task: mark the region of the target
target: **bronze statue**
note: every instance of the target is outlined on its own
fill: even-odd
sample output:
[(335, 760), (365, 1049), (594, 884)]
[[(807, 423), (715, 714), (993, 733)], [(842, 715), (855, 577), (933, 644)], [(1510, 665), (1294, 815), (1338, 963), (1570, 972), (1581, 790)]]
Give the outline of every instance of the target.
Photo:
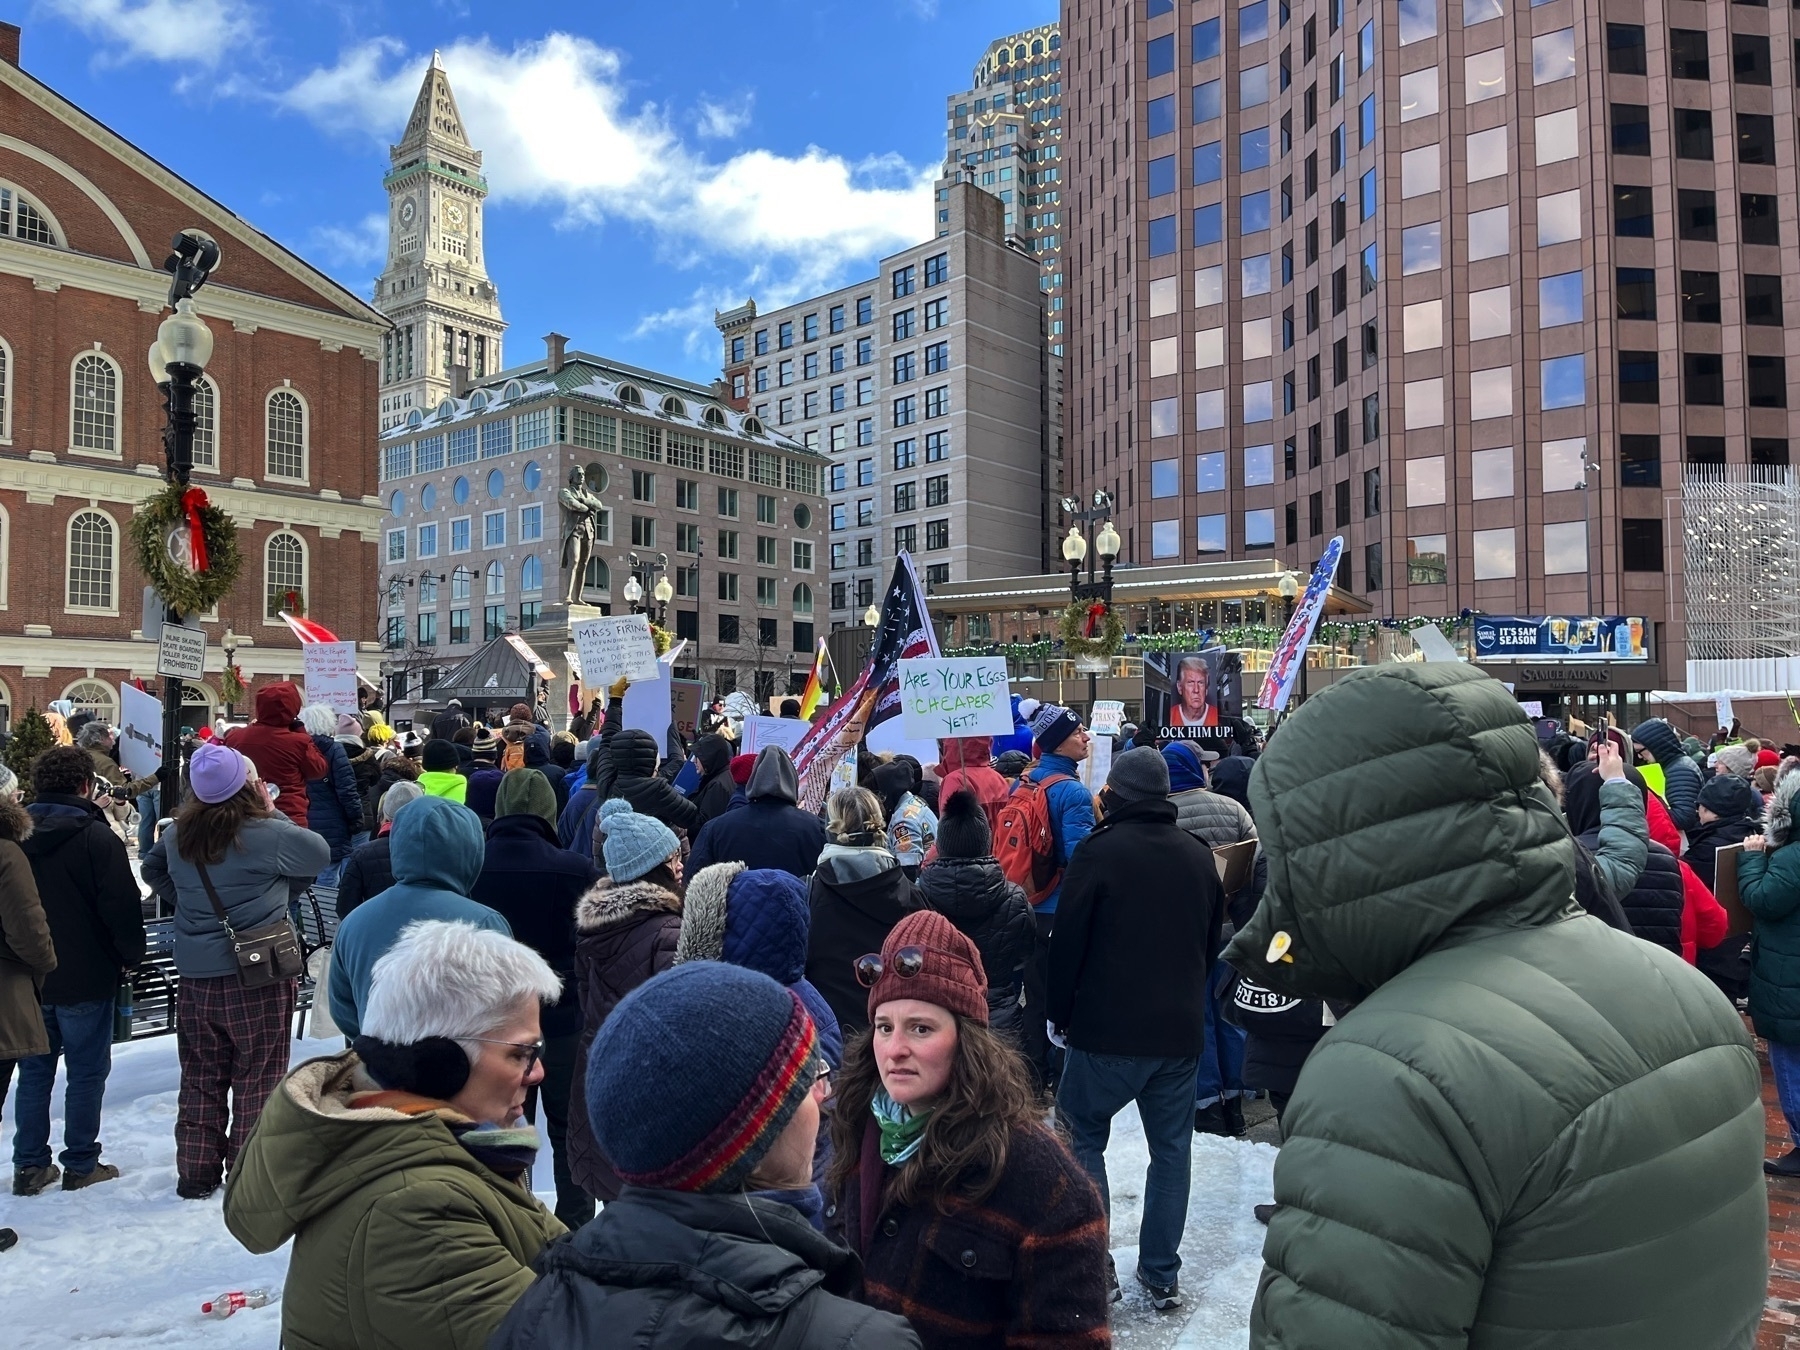
[(602, 499), (587, 490), (582, 469), (576, 467), (569, 470), (568, 485), (558, 493), (567, 521), (561, 554), (563, 565), (571, 567), (565, 602), (571, 605), (579, 602), (589, 561), (592, 556), (606, 508)]

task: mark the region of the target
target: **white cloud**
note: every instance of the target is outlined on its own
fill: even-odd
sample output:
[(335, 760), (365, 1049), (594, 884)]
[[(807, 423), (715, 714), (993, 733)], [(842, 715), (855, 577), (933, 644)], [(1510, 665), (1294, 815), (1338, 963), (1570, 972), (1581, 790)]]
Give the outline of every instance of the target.
[[(481, 149), (494, 200), (560, 207), (567, 226), (625, 222), (649, 231), (678, 266), (721, 255), (761, 263), (776, 257), (797, 273), (827, 281), (852, 260), (868, 260), (919, 241), (930, 226), (932, 166), (917, 168), (892, 155), (853, 162), (814, 145), (795, 156), (754, 148), (717, 161), (691, 147), (657, 104), (628, 102), (618, 53), (578, 36), (556, 33), (505, 51), (484, 40), (463, 40), (442, 53), (470, 139)], [(383, 145), (397, 139), (418, 91), (426, 61), (385, 37), (346, 51), (334, 67), (317, 69), (276, 97), (281, 104), (331, 129), (365, 132)]]
[(720, 103), (702, 96), (698, 101), (698, 134), (704, 139), (733, 139), (750, 124), (753, 98), (748, 94), (732, 103)]
[[(378, 268), (386, 259), (388, 240), (388, 220), (385, 213), (373, 212), (351, 226), (329, 225), (317, 227), (309, 234), (308, 248), (337, 268), (365, 270)], [(359, 291), (365, 288), (366, 282), (355, 286)]]
[(245, 0), (43, 0), (46, 8), (108, 45), (108, 55), (214, 67), (257, 39), (257, 25)]

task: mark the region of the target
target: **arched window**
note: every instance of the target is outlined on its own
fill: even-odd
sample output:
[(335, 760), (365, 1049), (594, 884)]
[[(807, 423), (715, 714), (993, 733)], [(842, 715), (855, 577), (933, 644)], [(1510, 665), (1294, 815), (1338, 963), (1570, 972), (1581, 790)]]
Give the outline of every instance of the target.
[(299, 613), (305, 613), (307, 593), (307, 557), (304, 542), (296, 535), (286, 531), (278, 531), (270, 536), (265, 545), (265, 621), (279, 623), (281, 610)]
[(117, 573), (117, 532), (113, 521), (103, 512), (90, 508), (76, 513), (70, 520), (67, 537), (66, 608), (71, 610), (116, 612)]
[(812, 615), (814, 608), (812, 588), (808, 584), (802, 583), (795, 586), (792, 595), (793, 612), (797, 615)]
[(435, 416), (439, 420), (447, 420), (454, 416), (455, 408), (453, 401), (449, 399), (445, 399), (437, 405)]
[(1021, 43), (1013, 49), (1013, 59), (1016, 61), (1022, 61), (1026, 59), (1026, 47)]
[(1010, 50), (1005, 47), (1001, 47), (996, 56), (996, 61), (999, 66), (1006, 66), (1010, 64)]
[(11, 538), (10, 515), (4, 506), (0, 506), (0, 609), (7, 609), (10, 578), (10, 548)]
[(666, 397), (662, 400), (661, 408), (664, 413), (673, 416), (686, 416), (685, 404), (677, 397), (671, 395)]
[(116, 695), (111, 685), (98, 680), (85, 679), (74, 682), (65, 689), (61, 697), (73, 703), (75, 712), (85, 711), (93, 714), (96, 719), (111, 725), (116, 725)]
[(606, 591), (610, 589), (610, 578), (608, 566), (600, 556), (591, 556), (586, 567), (583, 582), (584, 588)]
[(725, 415), (718, 407), (708, 406), (703, 410), (702, 417), (704, 422), (708, 425), (716, 427), (724, 427), (726, 423)]
[(764, 426), (760, 419), (754, 416), (746, 416), (743, 420), (743, 426), (747, 435), (758, 436), (764, 434)]
[(618, 387), (618, 398), (624, 404), (642, 406), (644, 401), (641, 391), (635, 386), (628, 384), (623, 384)]
[(1035, 39), (1031, 45), (1031, 54), (1034, 56), (1042, 55), (1044, 50), (1043, 41), (1040, 39)]
[(509, 401), (522, 397), (525, 389), (521, 381), (511, 380), (504, 385), (502, 392), (502, 400)]
[(0, 728), (10, 730), (12, 726), (13, 710), (14, 705), (9, 687), (4, 682), (0, 680)]
[(536, 555), (527, 555), (521, 566), (520, 588), (522, 593), (529, 594), (541, 591), (542, 587), (543, 573), (542, 563)]
[(194, 408), (196, 427), (193, 450), (193, 468), (215, 471), (219, 469), (217, 434), (218, 412), (218, 389), (210, 377), (202, 376), (195, 390)]
[(0, 185), (0, 235), (10, 236), (25, 242), (55, 246), (59, 244), (53, 224), (41, 208), (17, 189), (7, 185)]
[(470, 411), (477, 412), (485, 410), (488, 406), (489, 401), (486, 392), (477, 392), (472, 395), (469, 401)]
[(119, 452), (119, 370), (111, 358), (97, 351), (87, 351), (77, 357), (72, 368), (71, 391), (71, 449), (116, 456)]
[(0, 337), (0, 443), (9, 443), (11, 438), (11, 411), (12, 407), (11, 386), (13, 365), (11, 349), (4, 339)]
[(504, 565), (497, 559), (490, 562), (487, 566), (485, 575), (486, 579), (486, 594), (491, 597), (505, 595), (505, 578)]
[(414, 409), (407, 414), (406, 420), (406, 424), (409, 429), (417, 429), (423, 425), (424, 418), (422, 413), (418, 410)]
[(305, 406), (299, 395), (290, 389), (283, 388), (272, 391), (268, 398), (266, 413), (266, 473), (268, 477), (304, 481), (307, 474), (307, 435)]

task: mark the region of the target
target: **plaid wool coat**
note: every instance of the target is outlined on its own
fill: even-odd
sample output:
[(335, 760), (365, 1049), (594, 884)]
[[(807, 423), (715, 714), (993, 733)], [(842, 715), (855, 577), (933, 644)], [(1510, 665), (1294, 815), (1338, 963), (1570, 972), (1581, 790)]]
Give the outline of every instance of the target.
[(992, 1350), (999, 1347), (1109, 1347), (1106, 1217), (1097, 1191), (1065, 1145), (1045, 1129), (1015, 1130), (1000, 1184), (979, 1204), (951, 1198), (941, 1210), (928, 1202), (911, 1208), (882, 1203), (865, 1219), (863, 1197), (881, 1189), (890, 1170), (879, 1156), (879, 1132), (871, 1119), (864, 1136), (860, 1167), (827, 1208), (827, 1230), (855, 1249), (865, 1262), (860, 1302), (908, 1317), (926, 1350)]

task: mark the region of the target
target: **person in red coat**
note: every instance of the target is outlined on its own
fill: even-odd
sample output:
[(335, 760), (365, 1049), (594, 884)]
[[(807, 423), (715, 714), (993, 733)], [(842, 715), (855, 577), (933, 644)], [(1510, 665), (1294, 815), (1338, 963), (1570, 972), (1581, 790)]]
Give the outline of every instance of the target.
[(1010, 783), (992, 767), (992, 738), (984, 736), (939, 740), (940, 763), (934, 768), (940, 779), (939, 801), (947, 803), (957, 791), (966, 790), (974, 794), (987, 818), (990, 830), (997, 829), (997, 817), (1008, 795)]
[[(1685, 892), (1681, 932), (1682, 956), (1691, 965), (1697, 964), (1698, 950), (1714, 948), (1726, 937), (1729, 925), (1728, 914), (1705, 883), (1684, 859), (1679, 863)], [(1651, 839), (1667, 848), (1680, 859), (1682, 855), (1680, 834), (1662, 801), (1653, 791), (1645, 794), (1648, 829)]]
[(297, 686), (291, 681), (281, 681), (264, 686), (255, 693), (253, 722), (230, 731), (224, 742), (250, 759), (262, 780), (280, 790), (273, 806), (301, 828), (307, 828), (308, 808), (307, 781), (325, 778), (329, 769), (310, 736), (296, 721), (303, 702)]

